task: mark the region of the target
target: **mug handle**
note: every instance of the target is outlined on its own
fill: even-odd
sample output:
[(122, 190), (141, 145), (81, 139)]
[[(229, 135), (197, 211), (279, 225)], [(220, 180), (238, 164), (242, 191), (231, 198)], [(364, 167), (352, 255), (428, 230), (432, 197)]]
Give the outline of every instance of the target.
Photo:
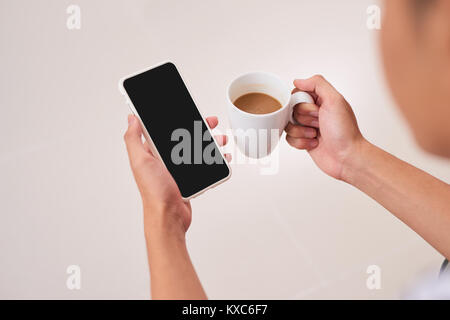
[(290, 101), (289, 104), (289, 121), (293, 124), (298, 126), (298, 122), (293, 118), (293, 113), (295, 105), (302, 103), (315, 103), (314, 100), (311, 95), (305, 92), (300, 91), (291, 95)]

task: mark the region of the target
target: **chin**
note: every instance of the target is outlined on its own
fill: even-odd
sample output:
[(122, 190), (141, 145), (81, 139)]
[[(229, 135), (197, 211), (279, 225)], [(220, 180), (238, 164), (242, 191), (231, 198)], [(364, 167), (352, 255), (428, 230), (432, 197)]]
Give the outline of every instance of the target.
[(440, 141), (439, 139), (424, 139), (422, 134), (419, 136), (415, 135), (415, 139), (420, 148), (430, 154), (436, 155), (437, 156), (446, 158), (450, 158), (450, 143), (448, 140), (444, 139), (444, 141)]

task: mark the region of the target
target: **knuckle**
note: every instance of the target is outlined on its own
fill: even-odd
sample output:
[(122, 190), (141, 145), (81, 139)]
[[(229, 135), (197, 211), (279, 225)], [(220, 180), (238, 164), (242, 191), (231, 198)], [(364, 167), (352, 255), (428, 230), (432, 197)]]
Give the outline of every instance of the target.
[(130, 134), (128, 130), (124, 133), (123, 138), (125, 142), (127, 142), (129, 138)]
[(287, 136), (286, 139), (288, 143), (288, 144), (297, 149), (304, 149), (304, 141), (302, 139), (296, 138), (292, 136)]
[(323, 75), (319, 74), (317, 74), (312, 77), (316, 80), (324, 80), (325, 79)]
[(291, 137), (288, 133), (286, 136), (286, 140), (288, 144), (292, 146), (292, 142)]
[(334, 104), (340, 104), (338, 105), (345, 103), (345, 99), (339, 92), (335, 92), (335, 96), (334, 94), (331, 98), (331, 102)]
[(138, 157), (140, 158), (136, 158), (131, 161), (131, 166), (133, 170), (138, 170), (148, 165), (148, 161), (144, 158), (142, 157)]

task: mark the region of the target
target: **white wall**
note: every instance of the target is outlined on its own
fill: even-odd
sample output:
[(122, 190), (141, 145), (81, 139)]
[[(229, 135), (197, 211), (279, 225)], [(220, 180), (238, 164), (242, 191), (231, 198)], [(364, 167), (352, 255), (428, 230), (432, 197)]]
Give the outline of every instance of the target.
[[(374, 143), (449, 182), (448, 163), (425, 155), (415, 146), (386, 89), (377, 50), (377, 32), (366, 28), (366, 9), (372, 0), (335, 1), (221, 1), (105, 1), (24, 1), (0, 0), (0, 7), (0, 298), (149, 298), (149, 284), (140, 200), (128, 165), (123, 139), (128, 110), (117, 88), (117, 79), (129, 73), (170, 58), (177, 63), (205, 115), (219, 115), (221, 129), (227, 129), (225, 88), (233, 78), (244, 72), (258, 70), (274, 72), (290, 83), (295, 77), (308, 77), (316, 73), (324, 74), (345, 96), (353, 106), (363, 133)], [(231, 181), (193, 200), (193, 223), (188, 235), (188, 245), (196, 268), (210, 298), (399, 298), (408, 283), (425, 271), (437, 271), (443, 258), (419, 237), (372, 200), (351, 187), (327, 177), (316, 168), (306, 153), (291, 149), (283, 139), (280, 149), (280, 171), (276, 176), (260, 176), (258, 166), (236, 164)], [(82, 271), (82, 288), (78, 292), (66, 289), (66, 266), (78, 264)], [(81, 6), (82, 30), (70, 31), (66, 28), (66, 7), (73, 3)], [(382, 268), (382, 290), (371, 291), (366, 288), (366, 268), (373, 263)]]

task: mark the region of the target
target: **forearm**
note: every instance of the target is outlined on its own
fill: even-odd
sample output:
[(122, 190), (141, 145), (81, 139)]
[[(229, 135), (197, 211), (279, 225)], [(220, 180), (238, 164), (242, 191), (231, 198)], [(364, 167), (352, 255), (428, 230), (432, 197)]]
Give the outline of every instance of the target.
[(169, 299), (173, 300), (180, 299), (192, 299), (194, 300), (207, 298), (192, 264), (187, 250), (184, 236), (175, 235), (170, 228), (155, 225), (149, 226), (147, 222), (145, 229), (146, 241), (151, 280), (151, 291), (152, 299)]
[(404, 162), (364, 140), (359, 146), (355, 156), (348, 159), (343, 171), (343, 180), (351, 184), (373, 198), (410, 227), (448, 259), (450, 255), (450, 186), (417, 168)]

